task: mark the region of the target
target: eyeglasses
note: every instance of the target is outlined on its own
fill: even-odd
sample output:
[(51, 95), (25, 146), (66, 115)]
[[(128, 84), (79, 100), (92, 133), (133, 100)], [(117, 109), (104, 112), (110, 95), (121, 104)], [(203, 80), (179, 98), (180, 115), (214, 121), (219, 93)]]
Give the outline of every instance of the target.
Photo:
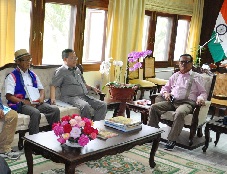
[(71, 60), (78, 60), (78, 57), (74, 56), (76, 57), (67, 57)]
[(21, 62), (32, 62), (32, 58), (28, 59), (24, 59), (26, 60), (23, 59), (20, 59)]
[(180, 59), (179, 63), (182, 64), (188, 64), (192, 62), (193, 61), (186, 60), (188, 61), (181, 61)]

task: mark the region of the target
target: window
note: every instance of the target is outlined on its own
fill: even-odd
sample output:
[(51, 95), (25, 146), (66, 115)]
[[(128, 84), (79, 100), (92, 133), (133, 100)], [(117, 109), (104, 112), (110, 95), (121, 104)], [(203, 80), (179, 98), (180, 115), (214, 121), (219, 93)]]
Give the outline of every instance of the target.
[(16, 0), (17, 5), (16, 8), (16, 49), (24, 48), (28, 49), (33, 58), (31, 62), (35, 65), (48, 64), (62, 64), (61, 51), (66, 48), (71, 48), (75, 50), (77, 55), (79, 58), (78, 63), (83, 63), (84, 71), (95, 71), (99, 69), (100, 62), (104, 59), (105, 54), (104, 50), (106, 32), (107, 12), (109, 0), (94, 0), (90, 1), (78, 0)]
[(101, 62), (104, 58), (105, 52), (105, 38), (106, 32), (105, 34), (106, 28), (106, 24), (107, 12), (103, 10), (100, 10), (87, 8), (86, 11), (85, 29), (84, 34), (84, 41), (83, 54), (83, 58), (82, 62), (84, 63), (95, 62)]
[(159, 16), (157, 18), (156, 31), (155, 36), (155, 40), (153, 56), (154, 56), (156, 61), (168, 61), (169, 46), (171, 37), (171, 30), (173, 22), (171, 18), (167, 17), (163, 17)]
[(147, 46), (148, 37), (149, 31), (149, 26), (150, 16), (145, 16), (144, 23), (143, 32), (142, 47), (143, 50), (146, 50)]
[[(73, 33), (70, 33), (70, 28), (75, 28), (75, 21), (73, 17), (71, 17), (71, 10), (74, 11), (74, 8), (69, 5), (56, 4), (50, 3), (46, 3), (45, 8), (44, 30), (43, 37), (43, 55), (42, 64), (62, 64), (62, 58), (61, 56), (62, 50), (69, 48), (73, 48), (72, 40), (73, 38)], [(41, 32), (37, 34), (43, 34)]]
[(143, 45), (144, 50), (149, 49), (153, 51), (153, 55), (155, 58), (156, 63), (155, 65), (160, 68), (174, 66), (178, 60), (181, 54), (185, 53), (187, 44), (188, 34), (191, 17), (187, 16), (171, 14), (167, 14), (156, 12), (146, 11), (145, 14), (143, 40)]
[(30, 28), (31, 24), (30, 23), (30, 16), (31, 2), (28, 0), (22, 0), (18, 1), (18, 0), (16, 2), (16, 10), (15, 27), (15, 51), (21, 49), (25, 49), (29, 50), (29, 46)]
[(174, 53), (174, 61), (178, 61), (180, 56), (181, 55), (185, 53), (186, 53), (186, 47), (187, 39), (189, 28), (189, 21), (185, 20), (178, 20), (178, 24), (177, 31), (176, 41)]

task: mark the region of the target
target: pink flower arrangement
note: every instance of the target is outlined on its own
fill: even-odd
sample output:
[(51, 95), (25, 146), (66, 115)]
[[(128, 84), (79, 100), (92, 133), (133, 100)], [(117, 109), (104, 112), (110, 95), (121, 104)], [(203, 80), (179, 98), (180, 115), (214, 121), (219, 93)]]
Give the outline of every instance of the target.
[(57, 137), (60, 137), (56, 140), (58, 141), (62, 144), (66, 143), (67, 140), (72, 142), (77, 143), (81, 146), (84, 146), (88, 144), (90, 140), (92, 140), (96, 138), (98, 134), (98, 130), (92, 127), (93, 123), (93, 121), (85, 117), (81, 117), (81, 116), (77, 114), (73, 114), (72, 116), (67, 115), (67, 116), (62, 117), (60, 122), (56, 123), (53, 124), (52, 129)]
[(137, 62), (131, 67), (129, 67), (129, 71), (134, 71), (142, 67), (141, 61), (140, 63), (138, 60), (139, 58), (143, 58), (150, 57), (152, 53), (152, 51), (150, 50), (145, 50), (147, 51), (137, 52), (134, 51), (128, 54), (128, 62), (131, 63)]

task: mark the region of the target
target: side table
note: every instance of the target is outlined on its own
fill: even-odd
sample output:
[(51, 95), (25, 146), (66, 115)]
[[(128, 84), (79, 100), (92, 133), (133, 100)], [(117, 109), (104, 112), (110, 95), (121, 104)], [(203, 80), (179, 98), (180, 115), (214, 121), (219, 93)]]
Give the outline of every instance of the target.
[(209, 145), (210, 135), (210, 130), (211, 130), (215, 132), (216, 132), (216, 140), (214, 142), (215, 146), (216, 146), (219, 140), (221, 132), (222, 133), (223, 133), (227, 134), (227, 125), (224, 125), (222, 119), (223, 121), (223, 117), (215, 117), (215, 118), (211, 120), (206, 123), (205, 132), (205, 144), (203, 148), (202, 147), (203, 152), (207, 152), (206, 151)]
[(130, 118), (130, 112), (131, 110), (135, 112), (141, 113), (141, 122), (146, 125), (147, 123), (149, 114), (149, 110), (150, 106), (145, 103), (144, 104), (142, 103), (147, 101), (143, 100), (136, 100), (138, 101), (127, 102), (126, 105), (126, 112), (127, 118)]
[(118, 116), (120, 114), (120, 110), (122, 103), (121, 101), (116, 100), (109, 98), (105, 98), (104, 101), (106, 102), (107, 106), (107, 110), (114, 110), (113, 117)]

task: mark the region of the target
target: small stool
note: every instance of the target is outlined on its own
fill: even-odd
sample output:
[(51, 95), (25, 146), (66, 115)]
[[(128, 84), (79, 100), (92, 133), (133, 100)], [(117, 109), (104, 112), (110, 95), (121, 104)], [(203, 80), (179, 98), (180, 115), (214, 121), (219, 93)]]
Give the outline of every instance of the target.
[(203, 152), (207, 152), (206, 151), (209, 145), (210, 135), (210, 130), (211, 130), (215, 132), (216, 132), (216, 140), (214, 142), (215, 146), (216, 146), (219, 140), (221, 132), (222, 133), (223, 133), (227, 134), (227, 125), (224, 125), (223, 122), (223, 117), (215, 117), (214, 119), (209, 121), (206, 123), (205, 132), (205, 144), (203, 148), (202, 147)]
[(142, 102), (146, 101), (144, 100), (136, 100), (138, 101), (128, 102), (126, 104), (126, 112), (127, 118), (130, 118), (130, 110), (132, 110), (132, 111), (141, 113), (141, 122), (146, 125), (147, 123), (149, 114), (149, 110), (150, 106), (146, 104), (143, 105)]

